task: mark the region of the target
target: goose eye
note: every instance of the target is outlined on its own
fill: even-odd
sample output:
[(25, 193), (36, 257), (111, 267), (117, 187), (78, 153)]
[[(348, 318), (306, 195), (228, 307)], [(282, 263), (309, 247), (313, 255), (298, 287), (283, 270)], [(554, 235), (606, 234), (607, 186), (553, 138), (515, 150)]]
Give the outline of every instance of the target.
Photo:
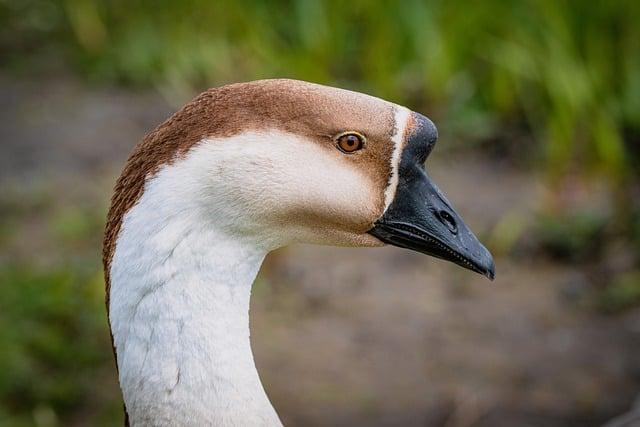
[(352, 153), (359, 150), (363, 148), (364, 142), (364, 138), (362, 135), (354, 133), (346, 133), (337, 137), (337, 145), (340, 150), (346, 153)]

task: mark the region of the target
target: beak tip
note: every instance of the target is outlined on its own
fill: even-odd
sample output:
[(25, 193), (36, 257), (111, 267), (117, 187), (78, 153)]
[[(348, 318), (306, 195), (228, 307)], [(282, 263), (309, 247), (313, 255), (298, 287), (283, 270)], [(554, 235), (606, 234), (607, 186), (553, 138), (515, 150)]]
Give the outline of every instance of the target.
[(485, 273), (485, 276), (492, 281), (494, 281), (495, 277), (495, 264), (492, 258), (490, 262), (490, 263)]

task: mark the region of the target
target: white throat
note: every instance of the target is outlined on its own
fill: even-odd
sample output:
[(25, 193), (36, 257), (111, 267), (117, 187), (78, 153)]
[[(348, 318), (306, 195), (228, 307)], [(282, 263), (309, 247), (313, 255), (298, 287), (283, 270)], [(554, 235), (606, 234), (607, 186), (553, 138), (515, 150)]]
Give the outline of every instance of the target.
[(120, 383), (125, 403), (132, 425), (280, 425), (280, 421), (265, 393), (256, 370), (250, 346), (249, 313), (251, 287), (265, 255), (274, 245), (258, 241), (255, 236), (234, 234), (221, 211), (219, 218), (202, 208), (203, 176), (193, 171), (204, 171), (192, 163), (212, 159), (202, 155), (188, 157), (164, 168), (146, 184), (144, 193), (136, 205), (125, 215), (113, 258), (111, 270), (110, 319), (117, 356)]

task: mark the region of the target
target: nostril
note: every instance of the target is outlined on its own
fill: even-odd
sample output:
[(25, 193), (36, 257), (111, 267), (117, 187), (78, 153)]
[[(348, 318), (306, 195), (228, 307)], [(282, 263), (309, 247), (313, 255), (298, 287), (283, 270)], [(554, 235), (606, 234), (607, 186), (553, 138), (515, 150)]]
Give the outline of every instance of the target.
[(457, 225), (455, 220), (451, 214), (444, 210), (439, 212), (439, 216), (441, 220), (442, 223), (453, 233), (457, 233)]

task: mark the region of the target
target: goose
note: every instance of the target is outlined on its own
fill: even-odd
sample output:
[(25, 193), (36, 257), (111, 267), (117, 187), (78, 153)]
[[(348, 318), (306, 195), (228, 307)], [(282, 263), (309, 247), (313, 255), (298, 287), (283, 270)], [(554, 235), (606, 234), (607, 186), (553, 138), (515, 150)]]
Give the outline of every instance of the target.
[(427, 175), (424, 163), (437, 141), (437, 128), (427, 117), (396, 104), (356, 92), (294, 80), (276, 79), (233, 84), (205, 91), (144, 137), (130, 156), (116, 184), (108, 214), (103, 247), (107, 311), (127, 424), (162, 426), (277, 426), (282, 424), (259, 379), (250, 344), (249, 314), (251, 286), (267, 253), (286, 244), (303, 243), (358, 247), (395, 245), (449, 261), (493, 279), (495, 270), (492, 256), (467, 227), (448, 200)]

